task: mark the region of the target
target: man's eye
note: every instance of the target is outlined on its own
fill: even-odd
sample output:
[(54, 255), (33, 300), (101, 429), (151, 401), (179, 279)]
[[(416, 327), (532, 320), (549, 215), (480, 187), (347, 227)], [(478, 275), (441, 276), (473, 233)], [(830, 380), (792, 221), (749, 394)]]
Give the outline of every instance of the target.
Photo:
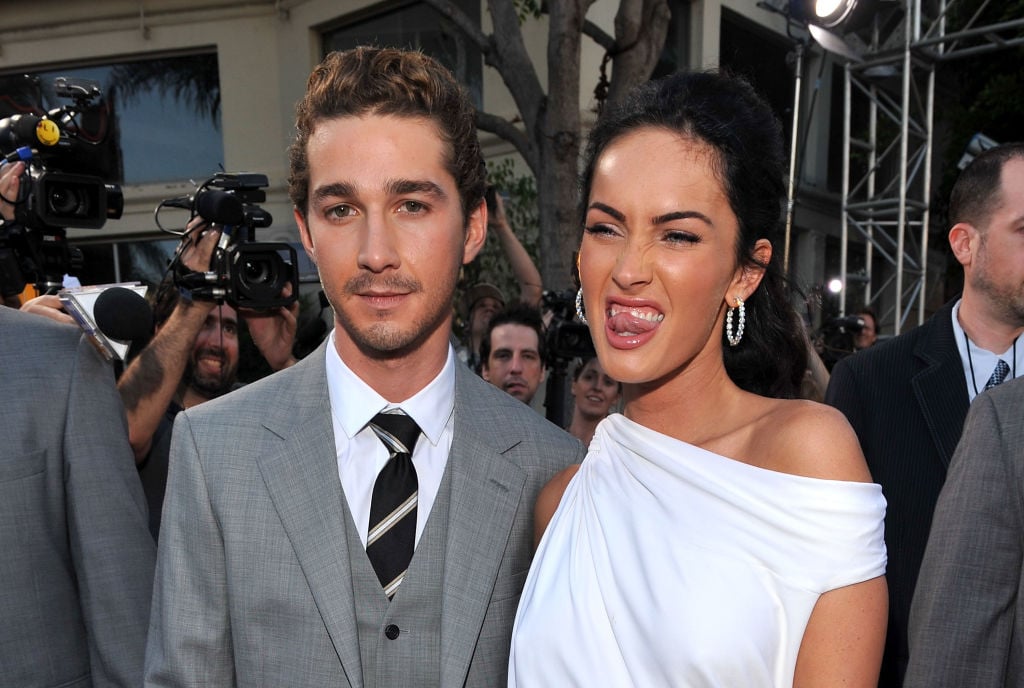
[(327, 217), (340, 219), (341, 218), (347, 217), (353, 213), (350, 207), (346, 205), (338, 205), (326, 209), (325, 214)]
[(420, 213), (426, 210), (426, 206), (418, 201), (412, 200), (404, 201), (401, 207), (403, 211), (411, 213)]

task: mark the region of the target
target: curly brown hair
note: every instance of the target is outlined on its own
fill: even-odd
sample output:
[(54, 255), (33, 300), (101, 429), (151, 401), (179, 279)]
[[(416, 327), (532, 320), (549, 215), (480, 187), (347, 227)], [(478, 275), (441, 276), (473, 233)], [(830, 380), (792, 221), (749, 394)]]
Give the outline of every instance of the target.
[(308, 209), (309, 173), (307, 145), (318, 124), (326, 119), (371, 114), (417, 118), (433, 122), (450, 149), (445, 164), (455, 180), (460, 193), (464, 222), (483, 200), (485, 188), (485, 169), (475, 127), (475, 109), (467, 93), (448, 69), (432, 58), (418, 51), (362, 46), (348, 50), (330, 53), (312, 72), (308, 79), (306, 93), (296, 106), (296, 138), (289, 148), (290, 167), (289, 192), (292, 203), (305, 218)]

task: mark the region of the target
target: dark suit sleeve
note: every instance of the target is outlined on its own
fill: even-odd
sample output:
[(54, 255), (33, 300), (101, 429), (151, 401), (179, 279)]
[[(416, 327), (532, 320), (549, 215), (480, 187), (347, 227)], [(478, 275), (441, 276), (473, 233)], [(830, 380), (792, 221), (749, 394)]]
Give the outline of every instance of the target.
[(110, 368), (84, 337), (79, 342), (74, 369), (70, 373), (68, 413), (64, 435), (64, 485), (66, 498), (69, 543), (87, 632), (93, 686), (138, 686), (141, 681), (155, 558), (155, 545), (148, 531), (145, 502), (128, 439), (126, 421)]
[(1007, 429), (988, 394), (983, 394), (973, 404), (937, 506), (911, 612), (910, 625), (910, 661), (906, 678), (906, 688), (964, 687), (981, 688), (1015, 685), (1007, 673), (1021, 572), (1024, 517), (1021, 500), (1019, 467), (1011, 462), (1015, 444), (1004, 435)]
[(844, 414), (859, 437), (862, 437), (865, 421), (865, 411), (868, 401), (862, 397), (861, 386), (851, 358), (847, 357), (839, 361), (832, 370), (824, 399), (825, 403), (838, 409)]
[(176, 418), (172, 435), (171, 460), (163, 513), (153, 599), (151, 627), (146, 652), (146, 686), (231, 686), (236, 685), (227, 597), (228, 589), (224, 544), (210, 498), (200, 455), (188, 413), (183, 411)]

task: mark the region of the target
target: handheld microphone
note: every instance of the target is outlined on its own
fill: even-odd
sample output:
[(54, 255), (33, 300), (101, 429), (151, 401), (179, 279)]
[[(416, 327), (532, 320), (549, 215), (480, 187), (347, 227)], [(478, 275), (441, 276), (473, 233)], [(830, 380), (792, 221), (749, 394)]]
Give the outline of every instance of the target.
[(97, 297), (93, 310), (93, 316), (97, 326), (103, 334), (112, 339), (124, 341), (140, 340), (151, 334), (153, 325), (153, 314), (149, 302), (135, 291), (122, 287), (111, 287), (106, 289)]
[(153, 316), (151, 308), (142, 295), (147, 289), (142, 285), (126, 283), (128, 288), (118, 285), (103, 285), (84, 287), (73, 287), (62, 289), (58, 294), (64, 310), (74, 318), (100, 352), (109, 360), (123, 360), (133, 340), (140, 340), (151, 333)]

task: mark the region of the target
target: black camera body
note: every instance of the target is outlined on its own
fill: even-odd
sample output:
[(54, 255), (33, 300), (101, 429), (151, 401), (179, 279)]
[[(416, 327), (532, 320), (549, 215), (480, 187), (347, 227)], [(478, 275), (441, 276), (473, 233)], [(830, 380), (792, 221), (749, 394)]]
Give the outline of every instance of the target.
[[(298, 299), (297, 253), (291, 245), (281, 242), (255, 242), (255, 229), (269, 227), (273, 220), (271, 214), (258, 205), (266, 200), (265, 188), (269, 183), (265, 175), (254, 173), (220, 173), (203, 182), (193, 196), (165, 200), (157, 207), (188, 207), (192, 218), (198, 216), (221, 227), (221, 237), (211, 259), (208, 273), (191, 272), (176, 257), (173, 264), (175, 284), (194, 299), (224, 301), (236, 308), (266, 309), (289, 305)], [(281, 296), (282, 289), (291, 283), (290, 296)]]
[(820, 355), (829, 372), (839, 360), (855, 352), (855, 337), (864, 327), (866, 323), (863, 318), (857, 315), (832, 318), (822, 325), (818, 339), (822, 350)]
[(5, 296), (20, 292), (31, 279), (42, 293), (59, 288), (64, 274), (74, 272), (80, 265), (80, 255), (67, 246), (65, 228), (99, 229), (110, 219), (120, 218), (123, 211), (123, 195), (120, 186), (107, 182), (97, 173), (103, 169), (101, 162), (107, 129), (103, 127), (99, 136), (82, 128), (80, 119), (97, 113), (94, 101), (100, 97), (99, 85), (93, 80), (59, 77), (54, 80), (56, 95), (74, 100), (74, 104), (52, 109), (44, 114), (24, 113), (0, 119), (0, 153), (5, 165), (23, 160), (26, 169), (20, 180), (17, 198), (6, 199), (14, 205), (15, 215), (13, 223), (6, 223), (0, 230), (0, 285)]
[(26, 169), (15, 204), (16, 222), (30, 229), (101, 228), (107, 220), (120, 218), (123, 211), (123, 195), (119, 186), (108, 182), (94, 173), (93, 157), (96, 148), (102, 141), (92, 140), (81, 133), (77, 119), (100, 97), (99, 85), (91, 80), (59, 77), (53, 82), (57, 96), (74, 99), (74, 105), (66, 105), (43, 114), (19, 114), (0, 120), (0, 152), (7, 162), (25, 161)]
[(576, 358), (588, 358), (596, 355), (589, 327), (575, 320), (575, 293), (572, 289), (561, 292), (547, 291), (543, 292), (543, 306), (553, 314), (547, 329), (545, 342), (548, 360), (546, 364), (549, 369), (563, 367), (570, 361)]

